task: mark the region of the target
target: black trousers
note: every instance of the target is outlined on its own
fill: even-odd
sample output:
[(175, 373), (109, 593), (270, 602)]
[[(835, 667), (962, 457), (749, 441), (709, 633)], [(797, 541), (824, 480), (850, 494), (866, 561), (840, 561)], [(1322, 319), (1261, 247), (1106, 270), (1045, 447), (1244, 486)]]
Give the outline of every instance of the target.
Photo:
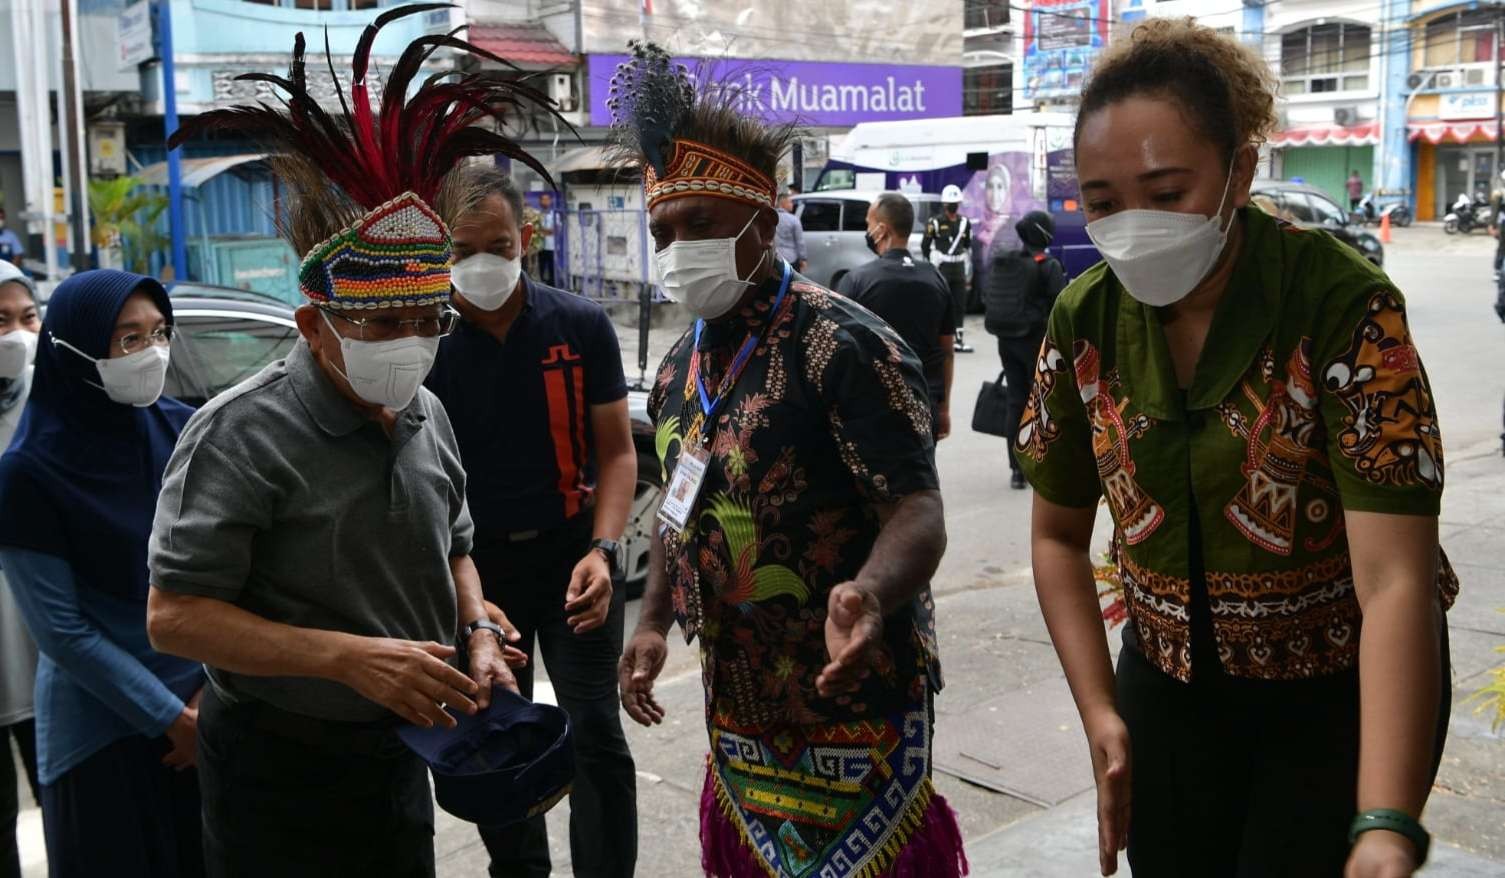
[(201, 838), (199, 778), (193, 768), (179, 772), (160, 763), (172, 747), (167, 739), (134, 735), (111, 743), (41, 788), (41, 803), (50, 878), (199, 878), (206, 875)]
[(35, 741), (35, 724), (33, 720), (27, 720), (0, 728), (0, 878), (22, 878), (16, 829), (21, 802), (17, 794), (18, 782), (9, 743), (14, 738), (34, 801), (40, 803), (41, 797), (38, 780)]
[(212, 878), (330, 878), (361, 875), (397, 878), (432, 878), (435, 874), (433, 839), (434, 817), (426, 765), (397, 739), (394, 724), (331, 723), (280, 711), (260, 702), (227, 703), (206, 685), (199, 720), (199, 764), (203, 795), (204, 855)]
[[(499, 604), (523, 637), (519, 647), (533, 656), (535, 640), (541, 650), (558, 703), (570, 716), (576, 760), (576, 776), (570, 798), (570, 841), (572, 872), (579, 878), (633, 875), (637, 851), (636, 769), (621, 724), (617, 684), (617, 662), (622, 652), (625, 614), (625, 589), (615, 588), (610, 612), (604, 626), (581, 635), (574, 634), (566, 623), (563, 605), (572, 570), (589, 549), (593, 516), (588, 512), (532, 540), (479, 539), (472, 552), (487, 599)], [(551, 865), (544, 816), (532, 820), (503, 828), (481, 827), (480, 832), (491, 858), (490, 874), (496, 878), (549, 876)], [(532, 698), (532, 661), (516, 674), (523, 695)]]
[(1019, 470), (1013, 447), (1013, 437), (1017, 436), (1019, 425), (1033, 381), (1036, 362), (1044, 332), (1016, 338), (997, 338), (1002, 368), (1006, 379), (1008, 400), (1007, 427), (1009, 460), (1011, 469)]
[(937, 266), (951, 293), (953, 325), (958, 329), (963, 328), (967, 296), (966, 268), (963, 262), (943, 262)]
[(555, 252), (551, 250), (541, 250), (538, 259), (538, 280), (542, 283), (549, 286), (556, 286), (555, 279)]
[[(1350, 850), (1346, 834), (1356, 811), (1359, 729), (1359, 690), (1357, 670), (1300, 681), (1257, 681), (1207, 671), (1185, 685), (1152, 666), (1137, 648), (1126, 644), (1120, 654), (1117, 673), (1118, 706), (1130, 732), (1132, 804), (1128, 857), (1135, 878), (1340, 878)], [(1446, 629), (1443, 633), (1442, 694), (1432, 771), (1435, 778), (1446, 734), (1451, 699)]]

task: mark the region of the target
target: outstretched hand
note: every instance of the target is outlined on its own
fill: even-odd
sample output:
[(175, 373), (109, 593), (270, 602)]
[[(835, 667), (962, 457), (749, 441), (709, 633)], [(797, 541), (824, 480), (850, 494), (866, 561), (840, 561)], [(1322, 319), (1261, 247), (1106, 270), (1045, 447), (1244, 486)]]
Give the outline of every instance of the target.
[(822, 670), (816, 680), (817, 691), (823, 698), (853, 692), (870, 673), (876, 655), (882, 644), (883, 621), (881, 606), (876, 596), (850, 581), (836, 586), (829, 594), (825, 634), (827, 650), (831, 660)]

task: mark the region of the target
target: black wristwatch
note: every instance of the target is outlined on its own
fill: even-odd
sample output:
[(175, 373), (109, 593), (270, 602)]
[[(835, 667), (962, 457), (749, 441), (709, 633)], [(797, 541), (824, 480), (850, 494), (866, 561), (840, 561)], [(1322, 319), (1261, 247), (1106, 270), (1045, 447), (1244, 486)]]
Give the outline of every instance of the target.
[(607, 561), (610, 575), (615, 576), (620, 572), (620, 544), (616, 541), (604, 538), (598, 538), (591, 541), (590, 548), (600, 552)]
[(469, 641), (477, 631), (483, 630), (490, 631), (497, 639), (499, 647), (506, 644), (506, 637), (502, 628), (488, 619), (483, 618), (465, 626), (462, 630), (464, 644), (468, 645)]

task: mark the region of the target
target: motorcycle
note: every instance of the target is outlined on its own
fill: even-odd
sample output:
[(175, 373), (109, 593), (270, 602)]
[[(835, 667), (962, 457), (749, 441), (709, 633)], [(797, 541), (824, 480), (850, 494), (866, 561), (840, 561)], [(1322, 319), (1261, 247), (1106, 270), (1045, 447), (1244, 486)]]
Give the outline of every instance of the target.
[(1444, 218), (1444, 231), (1448, 234), (1467, 234), (1476, 228), (1488, 228), (1491, 210), (1488, 201), (1483, 195), (1476, 195), (1471, 198), (1466, 194), (1461, 194), (1454, 203), (1451, 210)]
[(1410, 209), (1402, 202), (1393, 202), (1377, 209), (1375, 203), (1373, 192), (1362, 197), (1358, 209), (1352, 213), (1355, 224), (1380, 226), (1385, 217), (1389, 217), (1391, 225), (1395, 227), (1408, 227), (1413, 219)]

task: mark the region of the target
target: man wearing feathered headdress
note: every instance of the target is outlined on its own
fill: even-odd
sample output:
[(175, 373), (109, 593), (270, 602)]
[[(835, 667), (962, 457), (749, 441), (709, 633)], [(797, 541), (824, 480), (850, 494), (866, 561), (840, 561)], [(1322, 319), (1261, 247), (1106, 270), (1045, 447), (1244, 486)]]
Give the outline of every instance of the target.
[[(307, 303), (295, 313), (301, 338), (286, 358), (204, 406), (187, 425), (165, 474), (150, 546), (149, 632), (158, 649), (205, 662), (210, 678), (198, 716), (205, 855), (211, 876), (434, 875), (433, 813), (425, 765), (394, 734), (399, 723), (454, 726), (449, 710), (472, 713), (488, 704), (494, 684), (515, 690), (499, 628), (489, 617), (470, 552), (473, 532), (456, 441), (444, 409), (421, 384), (456, 316), (449, 308), (452, 243), (446, 222), (474, 199), (450, 173), (467, 156), (503, 154), (543, 169), (512, 141), (478, 125), (523, 104), (549, 105), (529, 87), (481, 73), (431, 76), (407, 96), (424, 60), (439, 46), (494, 57), (451, 35), (422, 36), (407, 47), (391, 71), (376, 109), (364, 81), (370, 50), (379, 29), (392, 20), (447, 5), (429, 4), (389, 10), (368, 27), (357, 45), (344, 113), (328, 114), (307, 91), (301, 33), (287, 78), (260, 74), (241, 77), (272, 83), (285, 93), (281, 110), (258, 104), (203, 114), (178, 132), (171, 147), (200, 132), (222, 131), (269, 143), (275, 169), (292, 199), (285, 207), (285, 232), (303, 257), (298, 279)], [(451, 664), (457, 646), (467, 653), (466, 674)]]
[(611, 85), (616, 143), (642, 174), (660, 283), (698, 318), (663, 360), (649, 404), (668, 487), (659, 515), (641, 620), (619, 664), (622, 705), (640, 724), (658, 723), (665, 713), (653, 694), (672, 622), (700, 641), (710, 748), (700, 813), (703, 867), (716, 878), (897, 875), (957, 876), (967, 869), (955, 816), (931, 785), (931, 695), (940, 682), (930, 604), (919, 597), (944, 552), (945, 537), (924, 375), (916, 357), (891, 329), (863, 308), (800, 277), (775, 252), (774, 170), (794, 131), (740, 115), (735, 90), (703, 86), (655, 46), (637, 44)]

